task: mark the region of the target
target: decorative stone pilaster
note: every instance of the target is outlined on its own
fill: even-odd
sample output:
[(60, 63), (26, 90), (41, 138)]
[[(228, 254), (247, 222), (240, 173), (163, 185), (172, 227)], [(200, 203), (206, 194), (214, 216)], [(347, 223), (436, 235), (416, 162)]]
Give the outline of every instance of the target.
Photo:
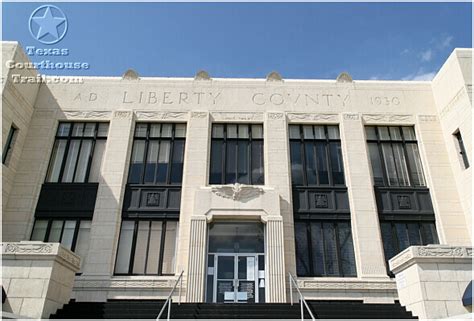
[(47, 318), (69, 301), (76, 273), (80, 267), (80, 257), (58, 243), (48, 243), (32, 241), (23, 241), (12, 243), (2, 243), (2, 285), (6, 293), (6, 302), (2, 305), (2, 310), (22, 317), (41, 318)]
[(204, 298), (205, 271), (206, 261), (207, 230), (207, 224), (206, 217), (197, 216), (195, 217), (191, 217), (190, 224), (189, 256), (187, 274), (187, 291), (186, 298), (187, 302), (203, 302)]
[(380, 228), (375, 198), (370, 167), (370, 160), (368, 157), (367, 145), (364, 132), (364, 125), (360, 116), (356, 113), (345, 113), (343, 117), (340, 128), (346, 183), (348, 188), (351, 216), (352, 233), (357, 266), (357, 275), (361, 278), (388, 278), (386, 271), (384, 257), (382, 241), (380, 235)]
[(472, 247), (465, 247), (438, 245), (431, 245), (427, 246), (411, 246), (394, 257), (390, 261), (390, 268), (395, 275), (400, 303), (420, 319), (437, 319), (463, 315), (469, 312), (462, 304), (462, 297), (465, 290), (472, 277)]
[[(114, 262), (121, 218), (121, 211), (126, 181), (128, 172), (128, 168), (132, 137), (133, 115), (132, 111), (125, 110), (115, 111), (110, 123), (104, 162), (101, 169), (101, 174), (92, 224), (90, 239), (90, 246), (88, 255), (83, 266), (83, 276), (89, 276), (109, 278), (113, 272)], [(106, 301), (106, 293), (104, 292), (102, 296), (98, 293), (94, 293), (94, 299), (100, 301)], [(76, 299), (81, 300), (81, 293), (78, 292)], [(90, 296), (86, 299), (91, 300)]]
[(267, 281), (267, 297), (266, 302), (271, 303), (286, 302), (286, 297), (285, 282), (286, 278), (284, 256), (284, 247), (283, 224), (282, 216), (269, 216), (267, 220), (266, 231), (266, 241), (267, 245), (266, 250), (267, 250), (266, 257)]

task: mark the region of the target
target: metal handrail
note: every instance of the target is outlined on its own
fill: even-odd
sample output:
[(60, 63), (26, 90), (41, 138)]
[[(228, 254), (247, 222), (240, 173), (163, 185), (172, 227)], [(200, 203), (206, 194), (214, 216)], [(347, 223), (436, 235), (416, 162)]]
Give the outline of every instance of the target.
[(179, 290), (178, 305), (180, 305), (181, 301), (182, 286), (182, 282), (184, 271), (184, 269), (180, 274), (173, 287), (160, 312), (156, 319), (157, 320), (159, 320), (165, 309), (167, 305), (168, 306), (167, 319), (169, 321), (170, 319), (171, 308), (172, 302), (172, 296), (179, 282), (179, 285), (180, 283)]
[(292, 275), (291, 273), (287, 273), (289, 274), (290, 292), (290, 301), (292, 306), (293, 304), (293, 284), (294, 286), (298, 292), (300, 300), (301, 312), (301, 320), (304, 321), (304, 310), (303, 305), (305, 306), (309, 313), (311, 317), (312, 321), (315, 321), (315, 318), (304, 297), (297, 284), (296, 280)]

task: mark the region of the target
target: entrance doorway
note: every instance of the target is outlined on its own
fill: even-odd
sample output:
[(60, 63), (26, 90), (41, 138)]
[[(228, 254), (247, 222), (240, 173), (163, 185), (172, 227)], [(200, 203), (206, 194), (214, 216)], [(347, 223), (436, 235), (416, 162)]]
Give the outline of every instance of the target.
[(209, 249), (207, 267), (207, 286), (206, 301), (216, 303), (261, 303), (265, 302), (265, 266), (263, 224), (255, 223), (216, 223), (209, 227)]

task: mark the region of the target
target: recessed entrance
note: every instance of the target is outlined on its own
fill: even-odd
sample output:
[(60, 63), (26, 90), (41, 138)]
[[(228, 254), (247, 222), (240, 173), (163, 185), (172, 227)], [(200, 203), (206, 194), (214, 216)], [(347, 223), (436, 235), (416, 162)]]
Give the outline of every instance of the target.
[(209, 247), (207, 267), (207, 286), (206, 301), (217, 303), (260, 303), (265, 302), (265, 268), (264, 245), (264, 236), (263, 225), (259, 223), (215, 223), (210, 225), (209, 230)]

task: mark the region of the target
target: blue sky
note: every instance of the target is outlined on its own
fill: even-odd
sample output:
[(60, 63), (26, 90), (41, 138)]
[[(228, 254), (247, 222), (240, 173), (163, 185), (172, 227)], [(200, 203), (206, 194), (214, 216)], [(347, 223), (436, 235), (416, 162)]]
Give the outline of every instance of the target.
[(342, 71), (347, 71), (356, 79), (405, 79), (426, 80), (433, 76), (455, 47), (472, 47), (471, 18), (471, 3), (210, 3), (55, 3), (68, 17), (68, 30), (64, 38), (54, 45), (43, 45), (31, 36), (28, 26), (29, 16), (41, 3), (3, 3), (3, 40), (18, 40), (23, 47), (32, 46), (39, 48), (69, 48), (68, 57), (52, 57), (30, 56), (31, 61), (49, 60), (55, 62), (65, 61), (86, 62), (91, 66), (89, 70), (41, 71), (45, 74), (119, 76), (129, 68), (135, 69), (141, 76), (192, 77), (200, 69), (207, 70), (212, 77), (264, 78), (270, 71), (277, 70), (285, 78), (334, 79)]

